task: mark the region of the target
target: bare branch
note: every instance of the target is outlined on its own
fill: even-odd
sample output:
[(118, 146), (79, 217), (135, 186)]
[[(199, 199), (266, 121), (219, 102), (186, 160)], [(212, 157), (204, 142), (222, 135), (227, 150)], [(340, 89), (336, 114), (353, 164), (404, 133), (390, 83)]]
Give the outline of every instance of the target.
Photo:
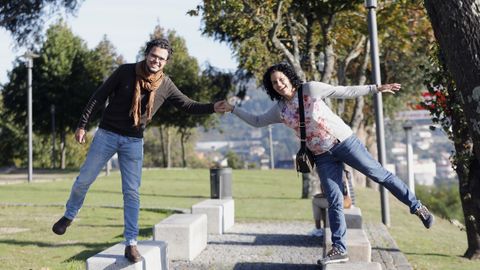
[(299, 59), (294, 56), (288, 49), (279, 39), (277, 35), (279, 30), (279, 28), (282, 23), (282, 11), (283, 1), (280, 1), (278, 5), (276, 13), (276, 17), (273, 24), (271, 30), (270, 28), (269, 35), (271, 40), (275, 48), (279, 50), (284, 54), (288, 61), (293, 67), (301, 80), (305, 80), (306, 78), (305, 74), (302, 69), (300, 63)]

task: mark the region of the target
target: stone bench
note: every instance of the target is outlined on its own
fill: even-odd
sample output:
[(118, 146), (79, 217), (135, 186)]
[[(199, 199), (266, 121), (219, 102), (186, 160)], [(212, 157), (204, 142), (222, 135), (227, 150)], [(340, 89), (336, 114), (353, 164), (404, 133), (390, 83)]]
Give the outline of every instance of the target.
[(86, 264), (86, 270), (117, 270), (121, 269), (128, 270), (138, 269), (147, 270), (168, 270), (167, 247), (167, 243), (160, 241), (138, 241), (137, 246), (142, 257), (141, 261), (134, 263), (129, 262), (124, 256), (125, 244), (121, 243), (115, 245), (87, 259)]
[(201, 251), (207, 246), (207, 216), (203, 214), (174, 214), (155, 225), (153, 229), (153, 239), (157, 241), (165, 241), (168, 245), (168, 253), (169, 259), (176, 260), (192, 260), (201, 253)]
[[(346, 222), (347, 224), (347, 228), (359, 229), (362, 228), (362, 216), (360, 208), (356, 207), (352, 205), (350, 208), (344, 209), (344, 213)], [(311, 207), (318, 207), (318, 205), (322, 205), (326, 207), (320, 207), (320, 210), (322, 214), (323, 223), (327, 227), (329, 227), (328, 212), (328, 204), (327, 199), (323, 197), (319, 197), (319, 198), (314, 197), (313, 200), (317, 201), (311, 205), (313, 206)]]
[[(347, 229), (346, 238), (348, 257), (349, 255), (349, 261), (354, 262), (371, 262), (371, 245), (366, 233), (361, 229)], [(327, 229), (325, 232), (324, 243), (324, 247), (323, 256), (330, 250), (332, 245), (331, 236), (331, 230)]]
[(207, 218), (208, 234), (222, 234), (232, 227), (234, 224), (234, 218), (235, 214), (234, 209), (234, 199), (209, 199), (198, 203), (192, 206), (192, 214), (206, 214)]
[(322, 270), (382, 270), (382, 267), (380, 263), (376, 262), (347, 262), (345, 263), (328, 264), (322, 268), (324, 269)]
[[(347, 226), (347, 228), (356, 229), (361, 229), (362, 227), (362, 218), (361, 209), (357, 207), (353, 206), (349, 207), (351, 208), (345, 209), (344, 208), (344, 213), (345, 219)], [(328, 209), (325, 211), (326, 215), (325, 226), (329, 228)]]

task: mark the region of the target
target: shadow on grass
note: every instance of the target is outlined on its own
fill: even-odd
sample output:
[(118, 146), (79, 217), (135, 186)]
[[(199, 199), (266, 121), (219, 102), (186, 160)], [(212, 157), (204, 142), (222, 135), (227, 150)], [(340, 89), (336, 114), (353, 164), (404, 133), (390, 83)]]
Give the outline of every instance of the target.
[(254, 236), (255, 238), (253, 242), (243, 241), (224, 241), (220, 242), (210, 241), (207, 243), (210, 245), (233, 245), (256, 246), (281, 246), (304, 247), (321, 247), (323, 242), (322, 238), (303, 235), (277, 234), (264, 234), (232, 233), (228, 233), (224, 235), (232, 234), (239, 235)]
[(176, 198), (184, 198), (201, 199), (210, 199), (210, 197), (209, 196), (197, 195), (182, 195), (164, 194), (155, 194), (141, 193), (141, 196), (155, 197), (159, 197)]
[(54, 243), (50, 242), (32, 241), (22, 241), (10, 239), (2, 239), (4, 240), (0, 240), (0, 244), (14, 245), (21, 246), (36, 246), (44, 248), (59, 248), (63, 247), (82, 246), (88, 248), (97, 249), (99, 250), (104, 249), (109, 246), (113, 244), (111, 243), (99, 243), (77, 242), (66, 242)]
[(168, 216), (177, 213), (183, 213), (182, 211), (178, 210), (167, 209), (155, 208), (141, 208), (140, 211), (150, 212), (152, 213), (163, 214)]
[(408, 252), (404, 252), (404, 254), (420, 256), (427, 256), (444, 257), (463, 257), (461, 256), (454, 256), (446, 254), (432, 253), (420, 253)]
[(139, 229), (139, 236), (142, 237), (152, 237), (153, 233), (153, 228), (151, 227), (147, 227)]
[(242, 196), (234, 195), (235, 199), (250, 200), (267, 200), (265, 199), (272, 200), (297, 200), (310, 199), (310, 198), (292, 197), (286, 197), (266, 196), (259, 195), (257, 196)]
[(235, 264), (233, 270), (314, 270), (321, 269), (323, 268), (319, 265), (303, 264), (294, 264), (288, 263), (284, 264), (280, 263), (274, 263), (250, 262), (247, 262), (243, 263), (239, 263)]
[[(146, 227), (142, 228), (139, 229), (139, 233), (138, 236), (142, 238), (148, 238), (153, 236), (153, 228), (151, 225), (150, 227)], [(123, 233), (122, 234), (116, 235), (115, 238), (118, 238), (123, 239), (124, 236)], [(123, 241), (122, 239), (121, 241)]]
[(390, 248), (376, 247), (372, 247), (372, 250), (384, 251), (391, 252), (402, 252), (397, 248)]
[(99, 228), (105, 228), (107, 227), (112, 228), (121, 228), (125, 227), (121, 224), (94, 224), (79, 224), (76, 226), (80, 227), (84, 227)]

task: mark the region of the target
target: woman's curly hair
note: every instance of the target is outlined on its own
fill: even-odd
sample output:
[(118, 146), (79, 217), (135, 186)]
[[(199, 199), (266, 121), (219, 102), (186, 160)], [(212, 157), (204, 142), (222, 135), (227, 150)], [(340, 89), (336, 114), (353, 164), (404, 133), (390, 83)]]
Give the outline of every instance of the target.
[(263, 76), (263, 85), (266, 92), (272, 100), (276, 100), (278, 101), (283, 99), (284, 97), (274, 90), (271, 80), (271, 74), (275, 72), (282, 72), (289, 80), (292, 85), (292, 87), (296, 89), (303, 83), (290, 65), (285, 63), (280, 63), (272, 66), (267, 69)]

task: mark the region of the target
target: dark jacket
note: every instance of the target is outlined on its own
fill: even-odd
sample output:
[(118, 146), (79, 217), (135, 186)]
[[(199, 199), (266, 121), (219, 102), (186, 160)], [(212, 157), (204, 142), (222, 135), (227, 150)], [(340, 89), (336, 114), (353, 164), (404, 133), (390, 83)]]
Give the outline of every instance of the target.
[[(105, 109), (102, 116), (99, 127), (106, 130), (125, 136), (143, 138), (143, 132), (147, 123), (145, 109), (148, 99), (149, 91), (142, 90), (141, 98), (142, 100), (142, 116), (140, 122), (141, 124), (139, 128), (133, 126), (133, 118), (130, 113), (135, 83), (135, 64), (124, 64), (117, 68), (112, 74), (96, 91), (92, 96), (86, 106), (82, 114), (78, 124), (78, 128), (86, 129), (87, 123), (92, 115), (104, 107), (108, 97), (108, 104)], [(212, 103), (199, 103), (190, 99), (179, 90), (168, 76), (165, 76), (159, 88), (156, 92), (152, 116), (156, 113), (163, 103), (167, 101), (179, 109), (188, 113), (197, 114), (209, 114), (214, 112), (214, 108)]]

